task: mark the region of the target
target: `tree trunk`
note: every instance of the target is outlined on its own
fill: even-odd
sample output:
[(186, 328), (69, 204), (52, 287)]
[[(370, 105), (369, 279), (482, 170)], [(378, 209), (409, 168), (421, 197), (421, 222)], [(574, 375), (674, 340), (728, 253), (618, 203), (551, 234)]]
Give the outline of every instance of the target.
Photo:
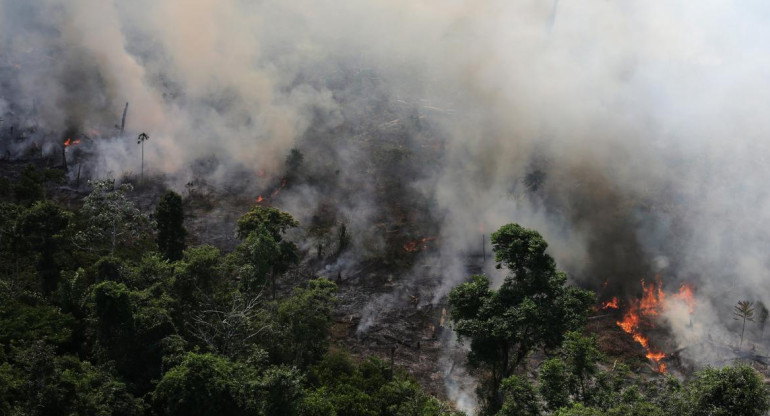
[(116, 223), (113, 219), (112, 227), (111, 244), (111, 251), (110, 253), (111, 257), (114, 257), (114, 253), (116, 244)]
[(743, 349), (742, 348), (742, 344), (744, 337), (745, 325), (746, 319), (744, 316), (743, 321), (742, 330), (741, 334), (741, 338), (739, 346), (739, 350)]

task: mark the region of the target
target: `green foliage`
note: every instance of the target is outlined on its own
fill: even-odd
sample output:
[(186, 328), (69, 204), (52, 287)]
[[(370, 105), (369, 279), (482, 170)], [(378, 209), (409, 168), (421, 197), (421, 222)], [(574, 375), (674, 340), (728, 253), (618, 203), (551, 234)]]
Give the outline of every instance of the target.
[(309, 281), (305, 288), (296, 288), (291, 297), (279, 302), (275, 315), (275, 323), (270, 338), (272, 340), (269, 351), (278, 361), (304, 368), (320, 359), (328, 349), (328, 332), (333, 322), (332, 313), (336, 304), (334, 293), (338, 287), (332, 282), (323, 278)]
[(707, 368), (698, 373), (692, 382), (687, 385), (684, 394), (686, 401), (686, 416), (726, 416), (730, 415), (757, 416), (765, 415), (770, 408), (770, 397), (766, 386), (757, 372), (745, 364), (719, 369)]
[(561, 344), (564, 332), (581, 328), (588, 310), (595, 300), (590, 292), (566, 286), (566, 276), (556, 270), (555, 262), (546, 252), (547, 245), (538, 233), (515, 224), (507, 224), (494, 233), (491, 238), (498, 267), (506, 266), (510, 272), (498, 291), (489, 289), (489, 280), (483, 276), (472, 276), (471, 281), (454, 288), (449, 296), (450, 316), (458, 335), (471, 341), (469, 363), (489, 369), (490, 376), (485, 387), (486, 406), (493, 412), (500, 408), (499, 387), (503, 379), (510, 376), (532, 349), (539, 347), (554, 348)]
[(93, 190), (83, 199), (83, 206), (79, 213), (83, 224), (82, 229), (75, 236), (76, 243), (82, 249), (114, 255), (117, 248), (125, 250), (137, 247), (150, 238), (151, 222), (148, 217), (137, 209), (134, 203), (129, 200), (127, 194), (134, 188), (128, 184), (123, 184), (116, 188), (114, 179), (89, 182)]
[(189, 353), (179, 365), (169, 370), (160, 381), (152, 394), (153, 406), (158, 413), (170, 416), (248, 415), (257, 413), (258, 388), (255, 381), (259, 378), (253, 369), (216, 355)]
[(0, 304), (0, 344), (8, 345), (14, 342), (24, 342), (43, 341), (49, 344), (62, 345), (70, 341), (74, 324), (72, 316), (63, 313), (56, 307), (44, 304), (27, 304), (14, 299), (1, 299)]
[(567, 370), (570, 376), (573, 386), (570, 390), (573, 395), (578, 395), (585, 400), (588, 379), (596, 375), (598, 371), (598, 363), (603, 358), (603, 354), (598, 349), (595, 336), (587, 337), (578, 332), (573, 331), (566, 333), (562, 348), (562, 354), (567, 365)]
[(299, 251), (295, 243), (283, 240), (283, 235), (288, 229), (298, 226), (298, 222), (289, 214), (272, 207), (267, 207), (256, 205), (239, 219), (237, 223), (237, 236), (245, 241), (237, 250), (237, 261), (242, 267), (240, 273), (244, 287), (248, 290), (256, 290), (268, 275), (271, 279), (272, 297), (276, 298), (276, 276), (285, 273), (291, 265), (296, 264), (299, 260)]
[(44, 199), (43, 183), (45, 179), (44, 174), (36, 169), (33, 165), (27, 165), (22, 172), (19, 182), (13, 186), (13, 193), (17, 202), (22, 205), (29, 206), (35, 202)]
[(49, 202), (38, 202), (19, 216), (16, 228), (24, 248), (37, 254), (36, 267), (38, 276), (44, 294), (49, 294), (56, 290), (60, 274), (60, 268), (56, 257), (63, 245), (64, 233), (68, 226), (72, 215), (68, 212), (63, 210), (53, 203)]
[(252, 232), (264, 227), (272, 236), (275, 241), (279, 243), (282, 241), (282, 234), (291, 228), (297, 227), (300, 224), (289, 214), (272, 207), (267, 207), (259, 205), (255, 205), (237, 221), (237, 234), (240, 239), (244, 239)]
[(511, 376), (503, 380), (501, 387), (503, 398), (503, 406), (497, 414), (499, 416), (537, 416), (541, 414), (537, 394), (534, 387), (524, 378), (516, 376)]
[(541, 366), (539, 377), (539, 387), (540, 393), (547, 405), (547, 409), (554, 410), (567, 406), (570, 402), (570, 384), (566, 364), (559, 358), (553, 358), (544, 362)]
[(131, 416), (144, 414), (144, 407), (141, 401), (133, 397), (127, 390), (125, 385), (103, 370), (87, 362), (81, 361), (75, 357), (56, 355), (52, 348), (41, 343), (35, 343), (24, 347), (12, 348), (9, 361), (0, 366), (0, 391), (3, 397), (0, 401), (0, 410), (6, 409), (11, 414), (58, 415), (62, 414), (115, 415)]
[(447, 405), (424, 393), (415, 382), (399, 370), (391, 377), (389, 366), (379, 360), (374, 358), (358, 363), (353, 362), (345, 353), (331, 352), (310, 370), (310, 380), (315, 389), (308, 392), (300, 403), (298, 409), (300, 415), (330, 415), (347, 416), (368, 415), (405, 416), (409, 415), (432, 416), (441, 416), (460, 415), (461, 413), (452, 411)]
[[(298, 224), (290, 215), (274, 209), (255, 208), (240, 221), (244, 242), (227, 257), (214, 247), (201, 245), (180, 252), (181, 203), (176, 196), (167, 194), (156, 210), (161, 253), (153, 248), (150, 222), (128, 198), (129, 186), (116, 187), (113, 180), (96, 182), (76, 216), (36, 194), (34, 185), (42, 186), (56, 176), (29, 168), (26, 174), (26, 206), (3, 203), (0, 212), (0, 414), (23, 415), (93, 414), (98, 415), (221, 414), (276, 415), (452, 415), (446, 404), (423, 392), (411, 378), (376, 359), (355, 363), (346, 358), (335, 365), (315, 367), (328, 351), (336, 286), (326, 279), (311, 280), (270, 302), (262, 298), (265, 283), (283, 273), (298, 260), (298, 248), (282, 234)], [(342, 227), (340, 246), (349, 237)]]
[(184, 226), (184, 216), (181, 196), (173, 191), (168, 191), (163, 196), (155, 210), (155, 219), (157, 223), (157, 243), (160, 250), (168, 260), (175, 261), (181, 259), (183, 251), (185, 248), (185, 240), (187, 232)]

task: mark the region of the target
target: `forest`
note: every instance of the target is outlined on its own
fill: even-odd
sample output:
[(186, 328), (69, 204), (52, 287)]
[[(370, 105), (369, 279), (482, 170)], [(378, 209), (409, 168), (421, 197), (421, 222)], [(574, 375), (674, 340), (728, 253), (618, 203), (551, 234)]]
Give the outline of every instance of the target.
[[(338, 284), (330, 280), (311, 276), (298, 282), (283, 278), (302, 261), (303, 251), (286, 234), (300, 225), (290, 213), (258, 203), (242, 214), (235, 225), (238, 245), (228, 252), (195, 241), (183, 225), (188, 199), (166, 190), (148, 213), (137, 207), (133, 185), (109, 179), (91, 181), (82, 197), (64, 200), (51, 193), (63, 182), (63, 170), (26, 165), (16, 179), (0, 179), (3, 199), (0, 215), (0, 415), (460, 415), (453, 402), (424, 390), (406, 367), (396, 366), (385, 357), (354, 355), (331, 337)], [(548, 245), (537, 231), (507, 223), (490, 236), (496, 264), (508, 272), (501, 286), (492, 289), (488, 276), (475, 275), (453, 289), (447, 298), (451, 327), (467, 347), (467, 361), (478, 378), (479, 415), (688, 415), (764, 415), (770, 408), (770, 398), (764, 380), (751, 366), (739, 363), (721, 368), (705, 368), (685, 378), (635, 371), (639, 366), (600, 351), (595, 334), (586, 331), (586, 320), (596, 312), (596, 293), (570, 285), (546, 250)]]
[(770, 76), (770, 1), (357, 0), (0, 0), (0, 416), (67, 415), (516, 416), (770, 416), (770, 237)]

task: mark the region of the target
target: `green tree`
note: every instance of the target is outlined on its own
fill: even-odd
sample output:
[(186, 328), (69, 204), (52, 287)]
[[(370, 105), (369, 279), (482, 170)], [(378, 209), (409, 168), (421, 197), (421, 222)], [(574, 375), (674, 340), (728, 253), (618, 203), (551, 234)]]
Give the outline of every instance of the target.
[(167, 372), (157, 385), (152, 395), (153, 406), (158, 414), (173, 416), (249, 415), (256, 414), (259, 396), (257, 382), (259, 378), (254, 369), (213, 354), (204, 354), (188, 353), (180, 364)]
[(157, 206), (155, 212), (155, 219), (157, 223), (157, 243), (160, 250), (166, 258), (172, 261), (180, 260), (185, 246), (185, 240), (187, 232), (184, 226), (184, 216), (181, 196), (173, 191), (167, 191), (163, 196)]
[(4, 407), (13, 409), (6, 414), (25, 414), (45, 416), (50, 415), (97, 415), (138, 416), (144, 414), (144, 405), (129, 393), (125, 385), (117, 380), (110, 374), (86, 361), (81, 361), (72, 356), (56, 355), (53, 347), (40, 342), (32, 344), (12, 347), (8, 361), (0, 365), (0, 392), (4, 392), (0, 401), (0, 410)]
[[(266, 252), (258, 255), (268, 259), (269, 264), (272, 293), (273, 300), (275, 298), (276, 282), (276, 276), (285, 273), (291, 265), (296, 264), (299, 260), (299, 251), (295, 243), (283, 239), (283, 235), (286, 231), (300, 224), (289, 214), (272, 207), (267, 207), (256, 205), (239, 219), (237, 223), (237, 235), (240, 239), (244, 239), (250, 246), (251, 253)], [(255, 267), (264, 264), (264, 260), (258, 260), (253, 256)], [(256, 267), (261, 272), (262, 268)], [(251, 238), (251, 242), (247, 241)]]
[(63, 210), (53, 203), (49, 202), (37, 202), (19, 217), (17, 229), (22, 236), (22, 240), (28, 248), (37, 254), (36, 268), (44, 294), (49, 294), (55, 290), (58, 284), (61, 271), (56, 256), (64, 244), (64, 233), (68, 226), (72, 215), (68, 212)]
[(576, 331), (571, 331), (566, 334), (562, 347), (562, 354), (567, 365), (567, 370), (574, 385), (575, 385), (571, 392), (584, 400), (587, 394), (587, 381), (592, 377), (596, 375), (598, 371), (598, 364), (603, 357), (596, 344), (596, 336), (587, 337)]
[(275, 298), (276, 286), (275, 278), (277, 265), (281, 260), (281, 248), (273, 236), (263, 225), (262, 226), (248, 234), (243, 243), (238, 246), (233, 254), (239, 266), (237, 272), (242, 288), (247, 292), (255, 293), (261, 290), (269, 279), (272, 291), (272, 297)]
[(44, 199), (43, 183), (45, 178), (44, 177), (43, 172), (39, 171), (32, 165), (27, 165), (23, 170), (19, 182), (13, 186), (13, 192), (17, 202), (28, 207), (35, 202)]
[(687, 416), (729, 416), (733, 415), (750, 416), (763, 416), (770, 408), (770, 397), (761, 376), (752, 368), (746, 365), (738, 365), (719, 369), (707, 368), (699, 372), (696, 376), (685, 388), (685, 394), (687, 406)]
[(327, 352), (329, 329), (333, 323), (332, 314), (337, 301), (333, 294), (337, 288), (334, 283), (326, 279), (322, 278), (308, 281), (305, 288), (295, 288), (292, 296), (280, 302), (275, 313), (275, 324), (270, 337), (273, 341), (270, 348), (271, 356), (276, 357), (281, 362), (304, 368), (318, 361)]
[(498, 267), (506, 267), (510, 272), (498, 291), (489, 288), (489, 279), (484, 276), (472, 276), (471, 281), (454, 288), (449, 295), (450, 314), (455, 330), (461, 339), (471, 339), (469, 361), (472, 365), (485, 367), (490, 373), (483, 398), (487, 403), (488, 410), (493, 413), (501, 408), (499, 389), (502, 380), (510, 376), (528, 354), (536, 347), (555, 348), (560, 345), (565, 331), (578, 329), (584, 325), (587, 312), (594, 301), (593, 293), (580, 289), (567, 287), (565, 274), (557, 271), (554, 260), (546, 252), (547, 244), (538, 233), (515, 224), (507, 224), (491, 235), (491, 239)]
[(79, 212), (84, 222), (82, 230), (76, 234), (75, 240), (79, 247), (92, 251), (106, 251), (113, 257), (117, 247), (130, 247), (135, 245), (147, 236), (151, 225), (149, 218), (138, 210), (133, 202), (128, 199), (127, 195), (133, 188), (128, 184), (123, 184), (116, 188), (114, 179), (89, 182), (93, 189), (83, 200), (83, 207)]
[(503, 404), (501, 409), (496, 416), (537, 416), (541, 414), (538, 397), (535, 389), (530, 382), (523, 378), (515, 375), (507, 378), (502, 382), (501, 388), (503, 395)]
[(546, 403), (548, 409), (554, 411), (560, 408), (565, 407), (570, 403), (570, 392), (569, 379), (567, 371), (567, 367), (563, 360), (559, 358), (552, 358), (544, 362), (541, 366), (539, 377), (539, 387), (540, 393)]
[(749, 301), (739, 301), (737, 305), (734, 308), (733, 314), (735, 320), (742, 320), (742, 329), (740, 339), (740, 344), (739, 349), (742, 348), (743, 338), (744, 340), (745, 325), (747, 320), (753, 322), (754, 310), (753, 303)]

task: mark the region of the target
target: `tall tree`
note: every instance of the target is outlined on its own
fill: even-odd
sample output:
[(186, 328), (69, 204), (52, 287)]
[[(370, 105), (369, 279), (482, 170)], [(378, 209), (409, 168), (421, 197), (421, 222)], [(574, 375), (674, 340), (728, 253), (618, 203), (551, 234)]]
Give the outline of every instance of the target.
[(471, 340), (469, 362), (473, 365), (488, 369), (490, 376), (487, 381), (483, 399), (488, 412), (494, 413), (500, 409), (501, 403), (500, 387), (502, 380), (512, 375), (530, 351), (537, 347), (554, 348), (560, 346), (565, 332), (579, 328), (584, 324), (586, 313), (595, 300), (591, 292), (566, 286), (566, 275), (556, 270), (555, 261), (546, 253), (547, 243), (536, 231), (526, 229), (516, 224), (507, 224), (491, 235), (491, 239), (498, 268), (506, 267), (510, 271), (499, 290), (490, 289), (490, 280), (485, 276), (474, 275), (469, 282), (461, 285), (452, 290), (449, 297), (450, 317), (460, 338)]
[(283, 235), (286, 231), (299, 225), (295, 218), (289, 214), (272, 207), (267, 207), (255, 205), (237, 221), (237, 238), (243, 239), (253, 248), (273, 252), (273, 244), (277, 245), (276, 255), (271, 260), (270, 269), (270, 275), (272, 287), (272, 297), (275, 299), (276, 275), (280, 275), (287, 271), (292, 264), (296, 264), (299, 260), (299, 251), (295, 243), (283, 239)]
[(157, 243), (160, 250), (167, 259), (172, 261), (181, 260), (185, 247), (185, 239), (187, 235), (187, 231), (184, 227), (184, 216), (181, 196), (173, 191), (167, 191), (161, 199), (155, 211), (155, 219), (157, 223)]
[(741, 349), (744, 337), (745, 325), (747, 320), (753, 322), (754, 312), (753, 302), (747, 301), (739, 301), (737, 305), (734, 308), (733, 314), (735, 320), (742, 320), (742, 329), (740, 339), (740, 344), (739, 349)]
[(50, 202), (38, 202), (22, 214), (18, 221), (17, 229), (23, 235), (22, 240), (30, 250), (37, 254), (36, 268), (44, 294), (49, 294), (56, 289), (60, 275), (60, 269), (56, 257), (64, 240), (63, 234), (69, 223), (72, 215)]
[(125, 183), (116, 188), (114, 179), (109, 179), (90, 182), (93, 190), (83, 200), (83, 206), (80, 212), (85, 223), (84, 229), (75, 235), (75, 242), (82, 248), (90, 250), (105, 250), (113, 257), (117, 246), (129, 246), (135, 243), (145, 235), (151, 223), (148, 217), (139, 211), (134, 204), (128, 199), (127, 194), (133, 189), (131, 185)]

